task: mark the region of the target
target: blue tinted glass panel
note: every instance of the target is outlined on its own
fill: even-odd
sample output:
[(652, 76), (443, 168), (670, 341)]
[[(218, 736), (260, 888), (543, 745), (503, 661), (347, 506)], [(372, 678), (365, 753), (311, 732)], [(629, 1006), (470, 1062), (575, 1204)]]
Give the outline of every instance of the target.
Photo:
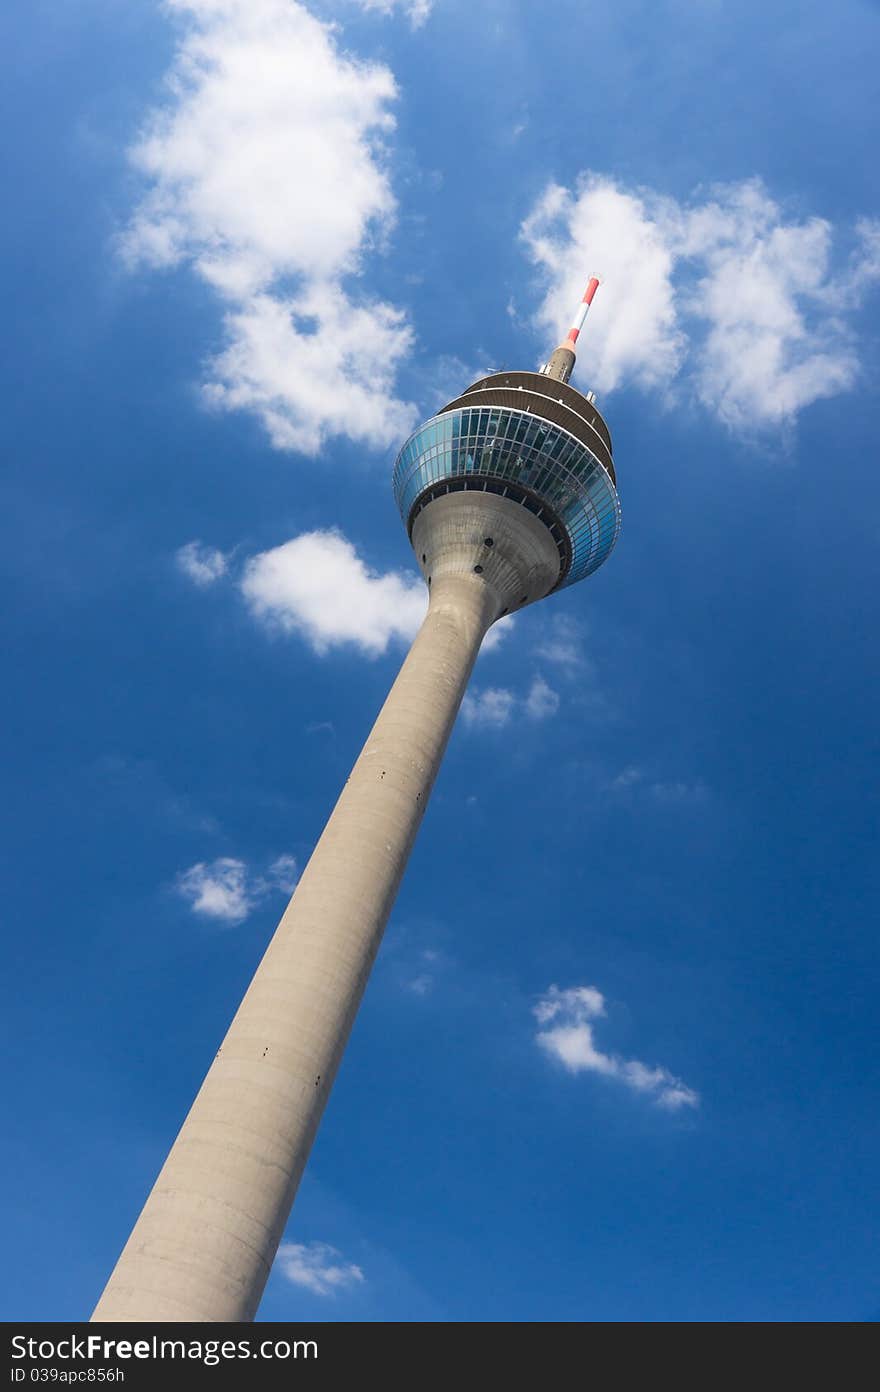
[(395, 464), (393, 478), (395, 493), (405, 524), (419, 495), (434, 482), (463, 475), (489, 475), (498, 480), (511, 479), (534, 492), (552, 507), (567, 530), (572, 553), (571, 566), (562, 584), (567, 585), (593, 572), (608, 555), (618, 536), (620, 511), (616, 491), (606, 471), (589, 449), (562, 429), (544, 424), (531, 413), (501, 408), (471, 409), (449, 412), (422, 425), (403, 446)]

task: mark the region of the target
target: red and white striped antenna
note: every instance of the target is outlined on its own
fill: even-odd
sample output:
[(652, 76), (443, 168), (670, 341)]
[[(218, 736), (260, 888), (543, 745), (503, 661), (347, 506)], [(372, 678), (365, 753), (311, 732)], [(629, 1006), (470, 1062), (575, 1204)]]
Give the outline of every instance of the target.
[(592, 275), (590, 279), (577, 313), (567, 336), (566, 342), (570, 342), (573, 350), (585, 321), (600, 281), (598, 277)]
[(590, 279), (566, 339), (556, 348), (548, 361), (541, 370), (543, 374), (568, 383), (575, 362), (577, 341), (588, 314), (596, 292), (601, 282), (599, 277), (592, 275)]

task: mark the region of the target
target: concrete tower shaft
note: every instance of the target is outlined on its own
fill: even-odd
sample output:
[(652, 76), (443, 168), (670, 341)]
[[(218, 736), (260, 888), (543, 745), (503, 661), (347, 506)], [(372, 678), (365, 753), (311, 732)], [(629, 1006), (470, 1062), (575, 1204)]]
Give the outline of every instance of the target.
[(529, 590), (535, 599), (550, 591), (558, 574), (558, 550), (539, 519), (500, 495), (481, 500), (460, 492), (423, 511), (413, 535), (431, 566), (428, 613), (418, 634), (92, 1317), (96, 1321), (240, 1321), (253, 1319), (385, 926), (482, 639), (490, 625)]
[(606, 559), (618, 535), (619, 513), (609, 432), (593, 403), (561, 380), (536, 373), (504, 373), (482, 378), (409, 437), (393, 468), (395, 495), (429, 593), (426, 616), (92, 1316), (95, 1321), (244, 1321), (254, 1316), (481, 642), (493, 621), (593, 572)]
[(479, 647), (500, 605), (497, 593), (455, 557), (452, 543), (441, 546), (443, 572), (432, 585), (428, 613), (405, 661), (92, 1316), (94, 1321), (248, 1321), (254, 1317), (353, 1021)]

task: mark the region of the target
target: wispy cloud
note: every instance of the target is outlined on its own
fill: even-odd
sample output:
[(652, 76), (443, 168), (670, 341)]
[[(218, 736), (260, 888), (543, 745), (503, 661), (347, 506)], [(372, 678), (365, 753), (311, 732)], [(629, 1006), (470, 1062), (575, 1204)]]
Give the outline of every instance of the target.
[(560, 700), (558, 693), (538, 674), (534, 678), (523, 703), (524, 712), (527, 718), (534, 721), (540, 721), (548, 718), (558, 711)]
[(360, 7), (367, 11), (376, 11), (384, 15), (390, 15), (399, 9), (406, 14), (413, 29), (420, 28), (426, 21), (430, 14), (433, 7), (433, 0), (354, 0)]
[[(164, 268), (186, 264), (215, 291), (225, 311), (226, 344), (210, 364), (205, 398), (219, 408), (251, 410), (259, 417), (276, 447), (315, 454), (329, 436), (343, 434), (372, 446), (389, 446), (408, 432), (415, 410), (394, 394), (395, 372), (412, 344), (412, 332), (398, 308), (357, 292), (353, 282), (367, 254), (387, 237), (397, 211), (386, 167), (396, 86), (389, 68), (342, 54), (334, 28), (322, 23), (295, 0), (166, 0), (181, 28), (164, 104), (152, 112), (130, 155), (148, 188), (119, 244), (128, 265)], [(417, 1), (407, 7), (414, 18), (426, 8)]]
[(611, 1079), (638, 1093), (646, 1095), (658, 1106), (670, 1111), (699, 1106), (699, 1095), (665, 1068), (648, 1066), (640, 1061), (602, 1052), (595, 1044), (594, 1023), (606, 1015), (605, 997), (593, 986), (581, 986), (564, 989), (552, 985), (540, 998), (532, 1010), (539, 1027), (535, 1037), (539, 1046), (572, 1073), (592, 1072)]
[(467, 693), (463, 700), (461, 713), (466, 725), (473, 728), (502, 728), (509, 724), (517, 704), (517, 696), (507, 688), (488, 687)]
[(220, 857), (209, 863), (199, 862), (179, 874), (176, 880), (176, 891), (188, 902), (194, 914), (231, 925), (243, 922), (267, 897), (277, 892), (291, 894), (297, 882), (297, 863), (292, 855), (282, 855), (272, 862), (265, 874), (256, 874), (243, 860), (232, 857)]
[(541, 636), (534, 649), (535, 655), (545, 661), (566, 669), (575, 669), (584, 665), (583, 636), (582, 626), (574, 619), (566, 615), (553, 615), (548, 623), (543, 627)]
[(175, 558), (179, 569), (199, 587), (206, 587), (214, 583), (226, 574), (228, 567), (228, 558), (222, 551), (202, 545), (199, 541), (191, 541), (178, 549)]
[(337, 1249), (327, 1243), (313, 1242), (308, 1244), (282, 1243), (278, 1250), (275, 1264), (283, 1276), (292, 1283), (320, 1296), (331, 1297), (342, 1291), (364, 1284), (365, 1278), (362, 1270), (358, 1265), (345, 1261)]
[(849, 261), (837, 268), (833, 258), (835, 232), (827, 220), (788, 218), (759, 180), (718, 186), (703, 198), (684, 204), (646, 188), (628, 188), (612, 178), (593, 173), (584, 175), (573, 190), (550, 184), (521, 229), (528, 253), (544, 274), (546, 291), (536, 317), (549, 343), (561, 336), (589, 271), (601, 272), (605, 282), (591, 314), (579, 369), (599, 391), (609, 392), (629, 383), (666, 392), (685, 384), (696, 398), (731, 428), (742, 431), (787, 425), (810, 403), (846, 391), (857, 382), (860, 366), (854, 331), (847, 315), (880, 278), (880, 224), (862, 218), (848, 238), (855, 243)]
[(276, 858), (269, 866), (268, 875), (269, 885), (286, 894), (292, 894), (299, 878), (298, 864), (295, 857), (287, 853)]
[(628, 765), (618, 773), (611, 782), (610, 787), (615, 790), (620, 791), (643, 783), (645, 777), (643, 769), (635, 765)]
[(501, 643), (511, 636), (516, 626), (516, 618), (512, 615), (507, 615), (494, 622), (484, 637), (480, 651), (480, 655), (495, 651)]
[(429, 973), (420, 973), (419, 975), (407, 980), (404, 984), (404, 988), (414, 995), (422, 997), (428, 994), (432, 988), (433, 984), (433, 979)]
[(516, 718), (521, 717), (534, 722), (542, 721), (555, 714), (559, 708), (560, 700), (558, 693), (538, 673), (524, 694), (519, 694), (506, 687), (492, 687), (476, 688), (465, 695), (462, 705), (462, 716), (466, 726), (473, 729), (500, 729), (506, 727)]
[(703, 779), (658, 779), (650, 776), (644, 768), (638, 765), (627, 765), (607, 785), (611, 792), (623, 794), (633, 792), (663, 804), (704, 802), (708, 796), (708, 789)]
[(864, 293), (880, 280), (880, 219), (861, 218), (855, 223), (856, 243), (847, 266), (834, 285), (834, 298), (837, 303), (841, 303), (847, 308), (858, 307), (863, 299)]
[[(415, 964), (407, 963), (402, 968), (401, 983), (404, 990), (418, 997), (424, 997), (432, 992), (437, 982), (438, 973), (449, 967), (449, 959), (436, 948), (426, 948), (417, 953)], [(409, 974), (415, 969), (415, 975)]]

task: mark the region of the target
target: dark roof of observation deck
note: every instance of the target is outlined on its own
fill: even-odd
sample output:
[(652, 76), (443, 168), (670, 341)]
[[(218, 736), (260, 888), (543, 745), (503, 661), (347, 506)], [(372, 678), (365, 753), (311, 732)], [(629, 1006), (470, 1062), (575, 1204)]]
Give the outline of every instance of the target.
[(561, 426), (593, 452), (605, 467), (616, 485), (610, 432), (599, 411), (584, 395), (568, 384), (539, 373), (511, 371), (493, 373), (474, 382), (464, 393), (441, 408), (437, 415), (457, 409), (479, 406), (510, 408), (534, 414)]

